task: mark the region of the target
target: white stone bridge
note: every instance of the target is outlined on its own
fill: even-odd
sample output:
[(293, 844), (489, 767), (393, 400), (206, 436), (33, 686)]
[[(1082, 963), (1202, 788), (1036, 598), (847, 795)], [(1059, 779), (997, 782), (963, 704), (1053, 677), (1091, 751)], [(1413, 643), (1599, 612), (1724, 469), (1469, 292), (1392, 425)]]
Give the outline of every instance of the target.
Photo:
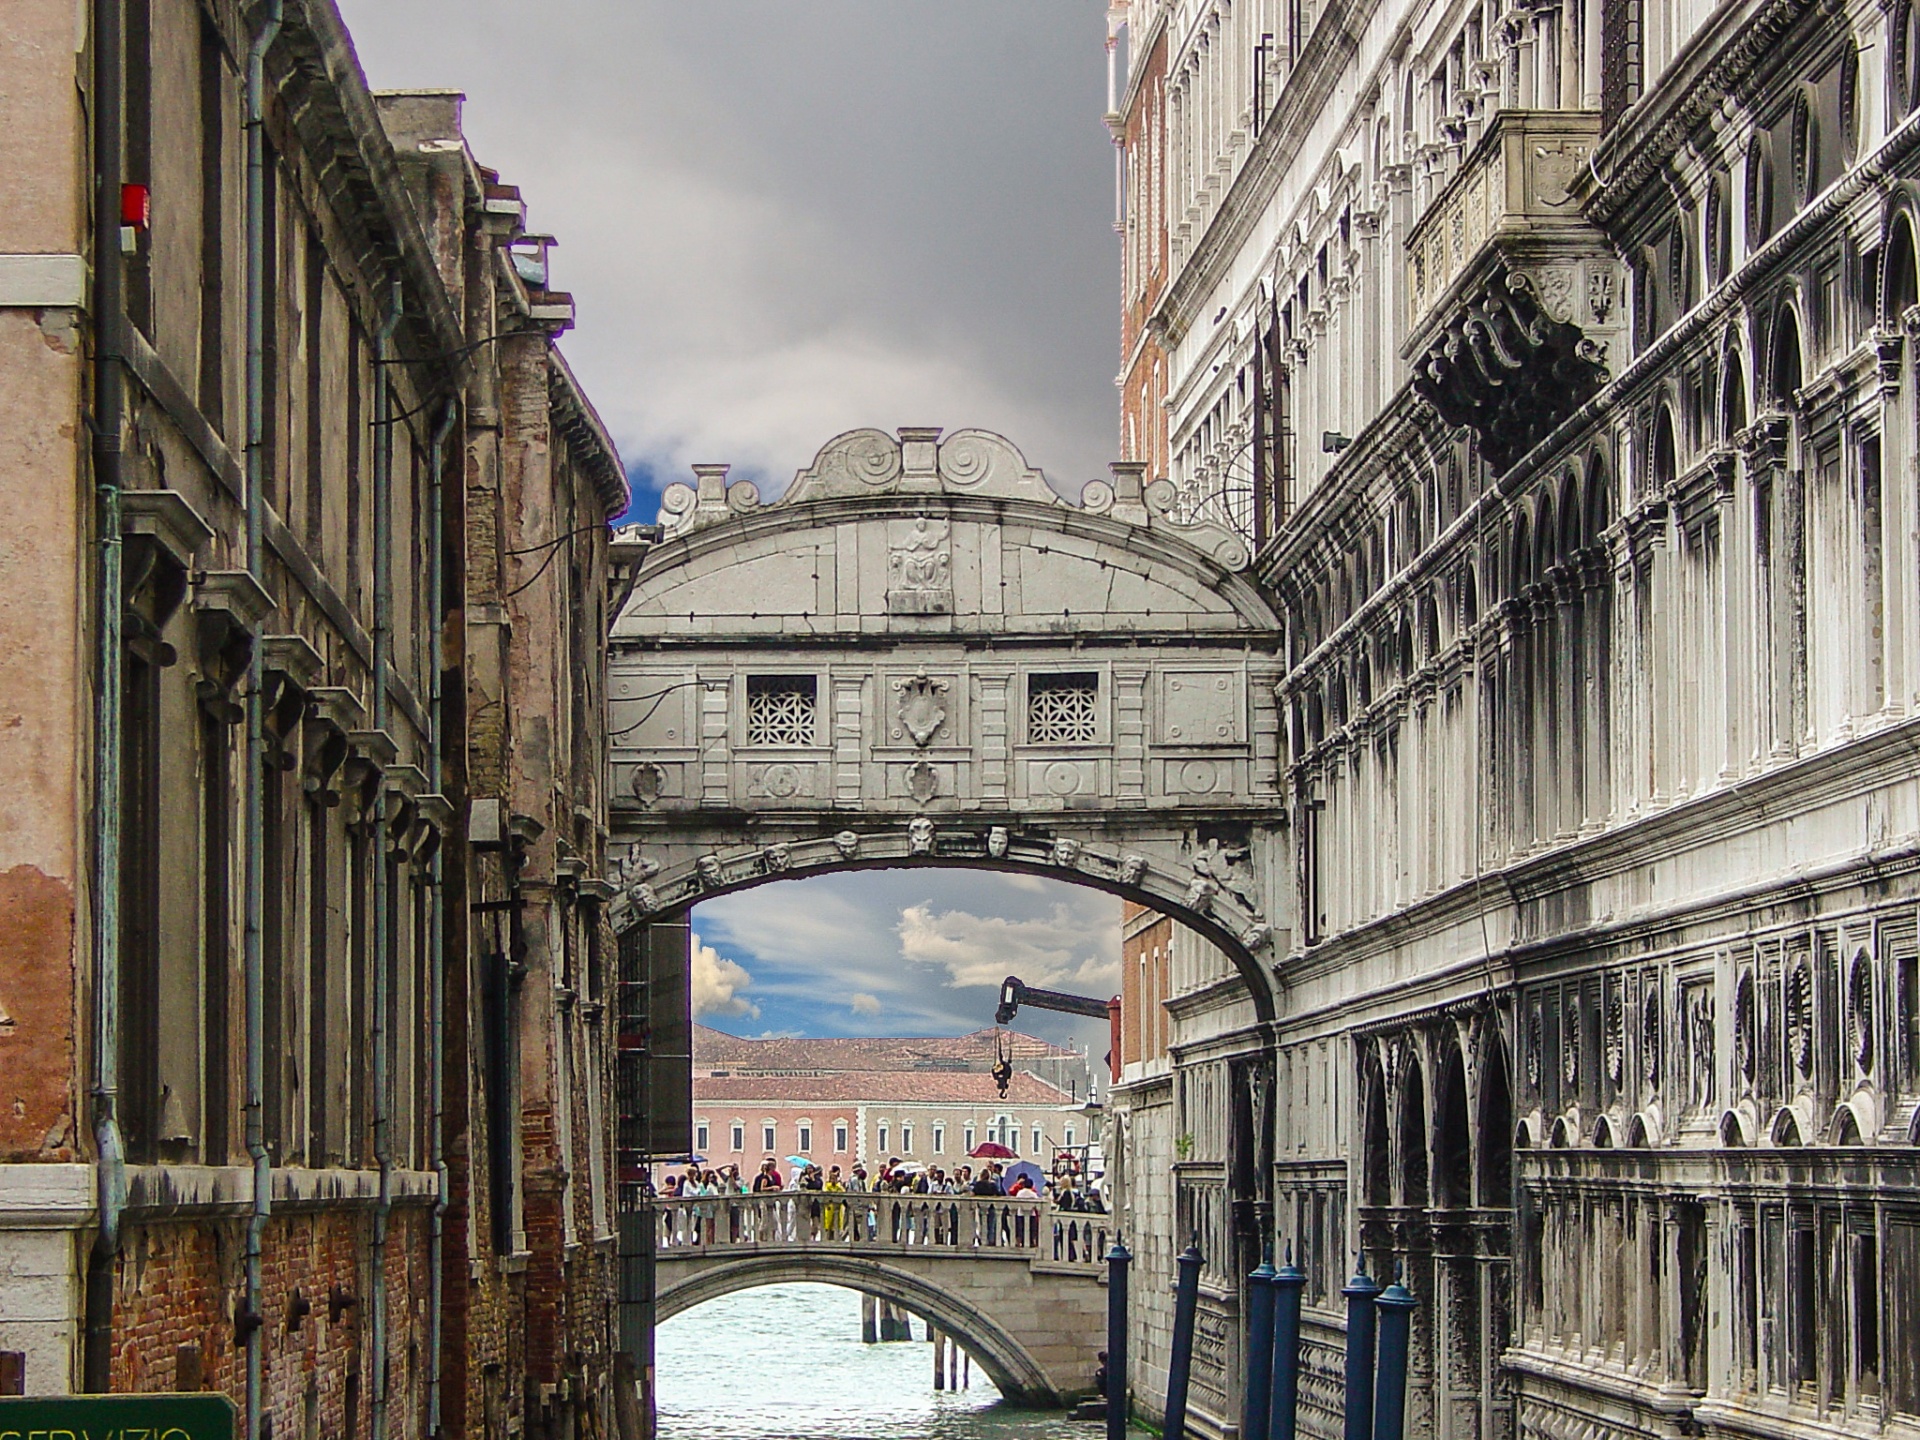
[(658, 1321), (724, 1295), (765, 1285), (805, 1281), (837, 1285), (884, 1299), (922, 1316), (955, 1339), (1008, 1399), (1027, 1404), (1054, 1405), (1090, 1392), (1105, 1334), (1104, 1255), (1112, 1240), (1107, 1216), (1056, 1209), (1044, 1200), (862, 1193), (783, 1192), (654, 1202), (625, 1218), (624, 1250), (654, 1243)]
[(832, 439), (774, 502), (749, 482), (726, 483), (726, 466), (697, 466), (699, 486), (671, 485), (663, 496), (664, 540), (637, 553), (611, 634), (608, 693), (614, 847), (626, 857), (615, 927), (681, 914), (700, 900), (763, 883), (862, 867), (944, 865), (1024, 871), (1109, 890), (1183, 920), (1234, 959), (1261, 1019), (1272, 1017), (1271, 959), (1288, 936), (1279, 713), (1273, 687), (1283, 669), (1280, 621), (1244, 571), (1250, 554), (1237, 534), (1174, 514), (1172, 487), (1126, 464), (1067, 503), (1004, 437), (977, 430), (857, 430)]

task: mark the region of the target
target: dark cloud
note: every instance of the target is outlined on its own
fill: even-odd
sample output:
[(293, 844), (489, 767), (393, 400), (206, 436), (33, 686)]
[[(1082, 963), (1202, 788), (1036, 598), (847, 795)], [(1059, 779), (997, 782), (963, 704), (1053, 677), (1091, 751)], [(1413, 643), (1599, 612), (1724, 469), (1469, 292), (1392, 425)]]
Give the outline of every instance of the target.
[[(982, 426), (1006, 433), (1069, 494), (1115, 454), (1118, 246), (1111, 228), (1113, 153), (1105, 128), (1104, 6), (1097, 0), (675, 0), (516, 0), (340, 0), (370, 82), (379, 88), (460, 88), (474, 152), (525, 192), (532, 229), (555, 233), (554, 282), (575, 294), (580, 326), (562, 342), (643, 491), (655, 494), (696, 459), (726, 461), (777, 489), (832, 435), (858, 425)], [(999, 957), (1093, 984), (1117, 956), (1117, 903), (1093, 892), (985, 874), (917, 871), (775, 886), (701, 907), (703, 999), (711, 1018), (744, 1030), (882, 1033), (970, 1030), (992, 1019), (992, 986), (954, 983), (996, 971)], [(1022, 1027), (1106, 1051), (1104, 1026), (1033, 1014)]]
[(1117, 243), (1111, 229), (1112, 148), (1104, 130), (1104, 7), (1095, 0), (787, 0), (590, 0), (541, 7), (501, 0), (342, 0), (369, 78), (377, 87), (454, 86), (467, 93), (466, 125), (478, 155), (526, 192), (534, 227), (559, 234), (555, 281), (576, 295), (581, 325), (564, 344), (642, 484), (659, 486), (695, 459), (733, 460), (743, 473), (782, 485), (825, 438), (857, 424), (981, 425), (1005, 431), (1067, 491), (1104, 470), (1115, 436)]

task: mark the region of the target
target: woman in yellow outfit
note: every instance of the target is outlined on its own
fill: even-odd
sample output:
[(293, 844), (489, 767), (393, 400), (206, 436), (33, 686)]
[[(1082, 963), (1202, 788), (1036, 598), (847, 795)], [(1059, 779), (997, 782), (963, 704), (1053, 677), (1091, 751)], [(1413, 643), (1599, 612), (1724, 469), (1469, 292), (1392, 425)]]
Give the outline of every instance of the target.
[[(830, 1202), (824, 1208), (824, 1238), (837, 1239), (844, 1231), (847, 1218), (847, 1208), (844, 1204)], [(833, 1165), (830, 1169), (822, 1187), (825, 1192), (845, 1193), (846, 1189), (839, 1166)]]

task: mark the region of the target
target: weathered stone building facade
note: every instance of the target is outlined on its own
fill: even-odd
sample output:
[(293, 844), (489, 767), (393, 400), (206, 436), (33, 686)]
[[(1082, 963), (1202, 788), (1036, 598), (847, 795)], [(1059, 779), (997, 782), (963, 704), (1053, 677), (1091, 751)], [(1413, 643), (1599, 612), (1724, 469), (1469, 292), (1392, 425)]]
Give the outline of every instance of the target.
[(1275, 969), (1273, 1227), (1309, 1264), (1305, 1418), (1323, 1434), (1340, 1342), (1339, 1280), (1359, 1248), (1376, 1274), (1398, 1262), (1416, 1293), (1413, 1418), (1422, 1435), (1549, 1436), (1908, 1434), (1920, 1421), (1916, 1111), (1915, 642), (1914, 177), (1920, 174), (1920, 17), (1909, 4), (1366, 4), (1140, 0), (1112, 7), (1127, 70), (1110, 120), (1126, 159), (1127, 395), (1155, 346), (1167, 357), (1163, 408), (1122, 431), (1130, 456), (1167, 472), (1193, 512), (1230, 520), (1262, 541), (1255, 569), (1283, 609), (1293, 929)]
[(8, 8), (0, 115), (0, 489), (6, 497), (0, 748), (0, 1084), (0, 1349), (23, 1353), (28, 1391), (221, 1389), (236, 1399), (250, 1435), (610, 1434), (608, 1054), (601, 1014), (606, 522), (628, 498), (614, 449), (550, 342), (572, 320), (514, 192), (475, 164), (460, 135), (458, 96), (370, 94), (332, 4), (103, 0), (90, 8), (28, 0)]

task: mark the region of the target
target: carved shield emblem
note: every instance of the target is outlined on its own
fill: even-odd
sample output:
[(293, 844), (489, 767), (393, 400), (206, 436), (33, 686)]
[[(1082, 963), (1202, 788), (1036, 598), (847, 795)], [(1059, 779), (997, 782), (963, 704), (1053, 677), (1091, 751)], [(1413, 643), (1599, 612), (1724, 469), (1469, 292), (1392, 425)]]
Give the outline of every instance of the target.
[(667, 778), (663, 767), (651, 762), (642, 762), (632, 772), (631, 785), (632, 793), (644, 808), (650, 808), (664, 792)]
[(938, 791), (938, 776), (933, 766), (922, 759), (909, 767), (906, 773), (909, 792), (917, 802), (924, 804), (932, 799)]
[(896, 731), (896, 737), (902, 729), (917, 747), (924, 748), (930, 744), (948, 717), (942, 698), (949, 689), (947, 682), (930, 678), (923, 668), (911, 678), (894, 682), (894, 688), (898, 695), (897, 714), (900, 729)]

